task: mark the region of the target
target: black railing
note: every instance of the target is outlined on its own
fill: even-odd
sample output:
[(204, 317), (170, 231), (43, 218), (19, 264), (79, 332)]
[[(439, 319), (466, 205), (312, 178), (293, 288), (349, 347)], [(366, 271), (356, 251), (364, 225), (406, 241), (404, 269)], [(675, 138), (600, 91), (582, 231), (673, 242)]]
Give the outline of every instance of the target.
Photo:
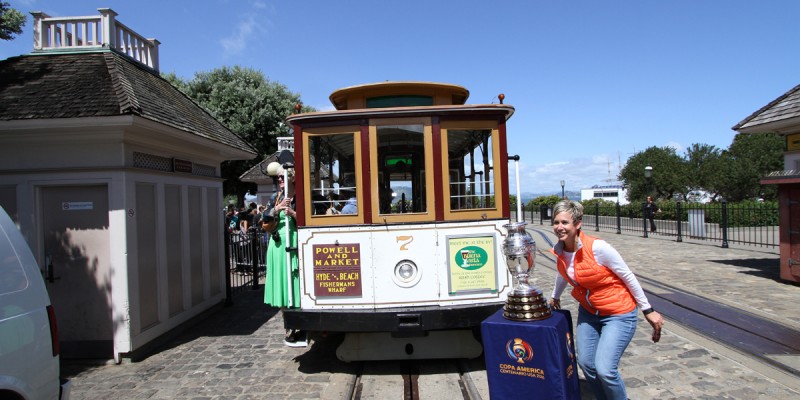
[[(780, 245), (779, 228), (779, 209), (776, 203), (754, 203), (750, 205), (730, 205), (725, 202), (704, 204), (673, 202), (659, 202), (660, 212), (655, 215), (656, 232), (651, 232), (644, 203), (621, 206), (619, 204), (603, 205), (596, 203), (585, 208), (582, 222), (584, 231), (610, 231), (620, 234), (624, 232), (637, 234), (646, 237), (656, 235), (660, 237), (673, 235), (679, 243), (686, 240), (716, 242), (725, 249), (732, 243), (751, 246), (776, 247)], [(533, 221), (538, 221), (540, 225), (549, 225), (552, 217), (552, 205), (542, 205), (523, 211)]]
[(259, 284), (266, 275), (266, 252), (270, 235), (255, 229), (247, 231), (225, 232), (226, 282), (228, 288), (226, 292), (226, 305), (232, 304), (232, 296), (245, 290), (259, 290)]

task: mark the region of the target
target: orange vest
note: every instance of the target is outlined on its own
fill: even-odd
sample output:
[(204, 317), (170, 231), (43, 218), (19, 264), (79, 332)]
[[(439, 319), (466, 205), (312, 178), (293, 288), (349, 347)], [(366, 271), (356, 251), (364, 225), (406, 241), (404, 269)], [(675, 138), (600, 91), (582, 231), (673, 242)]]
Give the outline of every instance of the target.
[(597, 238), (586, 235), (581, 231), (579, 235), (579, 244), (573, 260), (575, 276), (575, 280), (570, 279), (567, 274), (567, 265), (564, 257), (551, 250), (557, 257), (557, 267), (560, 275), (574, 287), (571, 294), (585, 309), (595, 315), (606, 316), (628, 313), (636, 308), (636, 301), (621, 278), (608, 268), (596, 262), (592, 249), (593, 242)]

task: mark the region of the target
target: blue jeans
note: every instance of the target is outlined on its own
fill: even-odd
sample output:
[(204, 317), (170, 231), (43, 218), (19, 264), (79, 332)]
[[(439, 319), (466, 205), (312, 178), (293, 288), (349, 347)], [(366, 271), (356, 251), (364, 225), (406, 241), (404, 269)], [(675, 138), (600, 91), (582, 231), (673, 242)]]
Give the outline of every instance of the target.
[(619, 360), (633, 337), (636, 329), (638, 318), (638, 308), (628, 313), (609, 316), (596, 316), (587, 311), (583, 307), (579, 307), (576, 332), (576, 345), (577, 361), (596, 399), (601, 400), (607, 400), (627, 399), (626, 389), (618, 370)]

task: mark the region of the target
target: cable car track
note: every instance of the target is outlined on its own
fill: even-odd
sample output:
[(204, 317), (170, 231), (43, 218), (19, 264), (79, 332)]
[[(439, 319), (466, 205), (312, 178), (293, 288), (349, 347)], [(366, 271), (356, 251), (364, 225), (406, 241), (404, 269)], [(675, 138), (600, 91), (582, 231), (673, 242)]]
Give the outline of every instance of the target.
[(481, 399), (463, 364), (463, 360), (409, 360), (393, 362), (389, 361), (366, 361), (358, 362), (358, 370), (349, 399), (354, 400), (386, 398), (398, 398), (402, 390), (402, 400), (418, 400), (422, 398), (462, 398), (466, 400), (476, 400)]
[[(653, 307), (669, 319), (717, 343), (790, 374), (800, 377), (800, 370), (792, 366), (780, 362), (776, 358), (789, 355), (800, 356), (800, 331), (746, 311), (713, 301), (656, 279), (637, 275), (638, 280), (646, 287), (645, 291)], [(555, 272), (555, 257), (540, 246), (538, 254), (551, 262), (547, 267)], [(543, 239), (551, 249), (553, 242), (543, 231), (532, 229), (531, 231)]]

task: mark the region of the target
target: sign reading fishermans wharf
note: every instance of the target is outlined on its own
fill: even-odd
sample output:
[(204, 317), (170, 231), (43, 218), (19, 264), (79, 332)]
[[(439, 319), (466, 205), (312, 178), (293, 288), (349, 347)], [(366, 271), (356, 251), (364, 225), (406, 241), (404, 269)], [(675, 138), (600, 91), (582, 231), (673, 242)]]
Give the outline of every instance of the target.
[(314, 292), (316, 296), (362, 296), (362, 290), (360, 268), (360, 243), (352, 244), (337, 244), (312, 245), (314, 269)]

